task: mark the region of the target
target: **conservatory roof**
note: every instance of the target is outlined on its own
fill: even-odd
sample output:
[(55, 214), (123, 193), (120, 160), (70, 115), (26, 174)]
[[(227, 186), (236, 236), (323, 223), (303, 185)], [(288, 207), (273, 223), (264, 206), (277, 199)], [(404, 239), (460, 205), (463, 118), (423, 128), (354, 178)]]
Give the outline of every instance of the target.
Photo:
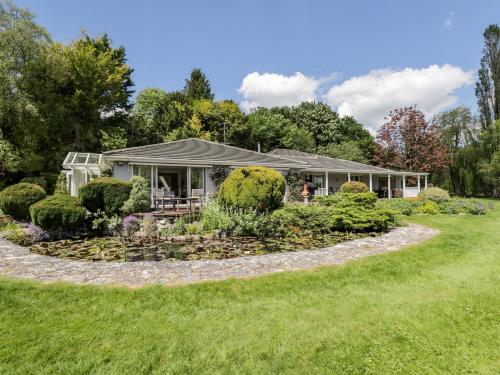
[(102, 160), (102, 155), (95, 153), (73, 152), (69, 152), (66, 157), (63, 163), (63, 168), (80, 167), (97, 167), (101, 164)]

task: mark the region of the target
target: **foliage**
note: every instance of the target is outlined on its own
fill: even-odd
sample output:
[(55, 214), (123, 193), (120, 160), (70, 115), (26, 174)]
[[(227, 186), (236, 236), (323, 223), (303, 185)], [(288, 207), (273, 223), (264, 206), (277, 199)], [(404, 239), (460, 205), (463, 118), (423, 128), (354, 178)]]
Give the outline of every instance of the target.
[(421, 205), (416, 208), (415, 212), (417, 213), (434, 215), (439, 213), (439, 207), (437, 203), (433, 201), (429, 200), (427, 200)]
[(119, 215), (108, 215), (102, 210), (98, 209), (97, 211), (91, 214), (92, 220), (92, 229), (100, 234), (109, 235), (119, 237), (123, 232), (123, 221)]
[(133, 176), (130, 182), (132, 186), (129, 197), (123, 204), (121, 210), (126, 214), (138, 212), (148, 212), (151, 208), (151, 198), (150, 196), (151, 192), (148, 181), (144, 178), (140, 176)]
[(288, 205), (281, 209), (277, 210), (271, 214), (268, 227), (269, 233), (279, 236), (288, 236), (309, 233), (324, 233), (336, 231), (351, 231), (356, 232), (385, 231), (398, 224), (394, 211), (384, 208), (367, 208), (363, 206), (350, 205), (340, 206), (316, 206)]
[(37, 185), (29, 183), (21, 183), (9, 186), (0, 192), (0, 209), (5, 213), (17, 219), (29, 219), (30, 216), (29, 207), (33, 204), (45, 198), (46, 194), (45, 190), (41, 187)]
[(146, 239), (151, 240), (152, 240), (158, 237), (159, 235), (158, 227), (155, 219), (153, 215), (149, 213), (144, 215), (141, 223), (142, 225), (142, 230)]
[(44, 241), (46, 241), (50, 239), (50, 235), (40, 227), (33, 224), (29, 224), (29, 226), (25, 229), (25, 233), (28, 238), (30, 242), (34, 243)]
[(17, 170), (20, 160), (16, 150), (14, 148), (11, 143), (3, 138), (2, 130), (0, 126), (0, 178), (4, 177), (6, 173), (18, 171)]
[(224, 166), (213, 166), (210, 175), (211, 180), (212, 180), (217, 188), (221, 187), (220, 186), (226, 179), (229, 175), (231, 171), (230, 167)]
[(449, 151), (445, 144), (443, 144), (441, 137), (441, 131), (437, 126), (430, 124), (426, 121), (423, 113), (414, 107), (406, 107), (391, 111), (386, 121), (377, 132), (377, 145), (374, 156), (375, 163), (383, 167), (400, 170), (413, 171), (432, 172), (439, 171), (447, 167), (449, 160)]
[(199, 222), (195, 221), (194, 222), (186, 224), (185, 226), (185, 230), (186, 234), (191, 235), (195, 235), (202, 234), (203, 232), (203, 227)]
[(114, 127), (106, 130), (101, 130), (99, 131), (101, 147), (101, 150), (104, 151), (119, 149), (126, 148), (128, 140), (127, 141), (126, 133), (125, 129), (118, 127)]
[(340, 186), (339, 191), (341, 193), (364, 193), (369, 191), (369, 189), (367, 185), (362, 182), (356, 181), (349, 181), (344, 183)]
[(69, 194), (66, 173), (61, 172), (58, 176), (55, 187), (54, 194), (55, 195), (65, 195)]
[(203, 227), (206, 231), (212, 231), (219, 230), (225, 232), (230, 230), (233, 226), (233, 222), (230, 214), (220, 206), (216, 200), (211, 200), (203, 207), (200, 213), (200, 222)]
[(121, 180), (117, 178), (109, 177), (99, 177), (80, 188), (79, 195), (82, 205), (92, 212), (96, 212), (99, 210), (103, 210), (108, 215), (112, 215), (119, 214), (126, 200), (128, 200), (132, 187), (130, 183)]
[(2, 228), (3, 236), (10, 241), (21, 246), (29, 246), (32, 244), (32, 240), (26, 233), (23, 227), (19, 224), (12, 223)]
[(102, 177), (112, 177), (113, 175), (113, 164), (109, 162), (104, 162), (99, 165), (99, 176)]
[(30, 207), (30, 211), (32, 222), (36, 225), (44, 229), (51, 230), (62, 228), (63, 229), (77, 229), (83, 224), (86, 218), (86, 211), (81, 204), (77, 197), (66, 195), (56, 195), (44, 199), (34, 204)]
[(166, 142), (184, 139), (191, 138), (198, 138), (206, 140), (212, 140), (212, 135), (210, 132), (203, 129), (203, 125), (197, 115), (193, 114), (187, 121), (185, 125), (177, 128), (172, 131), (165, 136), (164, 141)]
[(300, 194), (302, 190), (304, 184), (303, 179), (300, 174), (300, 170), (293, 169), (286, 172), (285, 177), (286, 185), (287, 189), (287, 201), (290, 202), (298, 201), (300, 198)]
[(255, 210), (232, 209), (229, 214), (232, 220), (233, 226), (232, 230), (232, 234), (236, 236), (255, 236), (260, 237), (264, 236), (267, 232), (268, 228), (267, 227), (268, 219), (267, 215), (260, 213)]
[(379, 200), (377, 203), (377, 207), (382, 208), (388, 208), (393, 210), (397, 212), (402, 215), (409, 216), (416, 214), (416, 209), (420, 206), (426, 202), (422, 199), (398, 198), (394, 198), (390, 199)]
[(21, 183), (26, 183), (33, 184), (37, 185), (41, 187), (46, 191), (47, 191), (47, 182), (45, 179), (45, 178), (38, 176), (34, 176), (30, 177), (25, 177), (20, 180)]
[(492, 123), (500, 119), (500, 26), (493, 24), (487, 27), (483, 34), (484, 42), (483, 55), (481, 59), (480, 68), (478, 72), (478, 80), (475, 92), (477, 97), (480, 116), (483, 129), (488, 129)]
[(193, 100), (206, 99), (213, 100), (214, 96), (211, 90), (210, 84), (205, 74), (198, 68), (194, 68), (191, 72), (190, 78), (186, 80), (184, 92), (188, 100)]
[(371, 158), (371, 155), (373, 151), (373, 147), (370, 147), (372, 151), (367, 153), (367, 146), (359, 142), (353, 141), (346, 141), (338, 144), (330, 144), (323, 146), (318, 149), (318, 154), (334, 158), (353, 161), (361, 163), (368, 164)]
[(424, 199), (427, 199), (437, 203), (441, 203), (447, 201), (450, 197), (447, 191), (444, 190), (437, 187), (429, 187), (419, 192), (418, 196)]
[(344, 207), (351, 206), (359, 206), (367, 208), (374, 208), (377, 201), (377, 194), (374, 192), (348, 193), (340, 192), (332, 195), (320, 196), (314, 196), (313, 199), (315, 203), (316, 201), (319, 205), (326, 206)]
[(264, 167), (245, 167), (233, 170), (220, 187), (219, 196), (221, 203), (225, 206), (246, 209), (254, 209), (260, 212), (276, 209), (281, 205), (285, 191), (285, 182), (283, 176), (275, 170)]
[(140, 221), (137, 217), (132, 215), (127, 215), (123, 220), (122, 224), (123, 234), (127, 237), (133, 237), (134, 234), (140, 230)]

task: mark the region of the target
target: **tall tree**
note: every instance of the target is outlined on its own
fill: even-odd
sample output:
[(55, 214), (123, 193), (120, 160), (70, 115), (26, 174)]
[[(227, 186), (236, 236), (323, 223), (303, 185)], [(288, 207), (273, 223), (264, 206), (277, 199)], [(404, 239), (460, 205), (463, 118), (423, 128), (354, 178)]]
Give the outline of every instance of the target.
[(483, 50), (483, 55), (481, 59), (480, 68), (478, 72), (478, 81), (476, 84), (476, 93), (481, 122), (484, 129), (488, 128), (496, 120), (500, 119), (500, 27), (497, 25), (489, 25), (486, 29), (483, 35), (485, 44)]
[(414, 107), (406, 107), (391, 111), (385, 122), (377, 132), (377, 145), (374, 157), (375, 163), (383, 167), (412, 171), (435, 172), (444, 169), (448, 165), (449, 159), (449, 151), (445, 144), (442, 143), (440, 129), (435, 126), (431, 125), (426, 121), (423, 113)]
[(440, 175), (432, 177), (440, 180), (442, 185), (446, 187), (457, 195), (475, 195), (483, 192), (482, 188), (483, 182), (479, 169), (483, 153), (480, 146), (480, 125), (478, 119), (472, 115), (470, 109), (466, 107), (458, 107), (438, 114), (433, 118), (433, 125), (441, 129), (442, 141), (448, 147), (450, 155), (450, 162), (447, 169)]
[(214, 96), (211, 90), (211, 86), (208, 79), (204, 73), (198, 68), (191, 70), (190, 78), (186, 80), (184, 91), (186, 95), (189, 100), (195, 100), (206, 99), (213, 100)]

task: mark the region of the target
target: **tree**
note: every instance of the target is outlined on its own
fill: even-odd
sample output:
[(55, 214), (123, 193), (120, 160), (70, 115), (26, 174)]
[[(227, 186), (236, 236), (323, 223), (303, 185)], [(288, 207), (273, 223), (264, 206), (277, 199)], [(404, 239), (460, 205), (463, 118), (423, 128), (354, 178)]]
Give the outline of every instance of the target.
[(449, 160), (449, 151), (445, 144), (441, 141), (441, 132), (439, 128), (430, 124), (426, 121), (423, 113), (414, 107), (406, 107), (391, 111), (389, 115), (386, 119), (386, 123), (378, 130), (376, 139), (377, 145), (374, 156), (375, 163), (383, 167), (411, 171), (434, 172), (441, 170), (447, 167)]
[(190, 110), (186, 103), (186, 99), (183, 93), (175, 92), (169, 93), (157, 88), (148, 88), (141, 91), (137, 96), (132, 113), (132, 125), (129, 137), (133, 145), (143, 145), (163, 142), (164, 138), (173, 130), (183, 126), (187, 121), (190, 116)]
[(310, 132), (313, 136), (317, 146), (323, 146), (332, 143), (339, 143), (341, 136), (342, 136), (338, 129), (339, 129), (340, 118), (337, 113), (332, 110), (331, 107), (326, 104), (318, 102), (304, 102), (295, 107), (293, 107), (288, 111), (282, 111), (283, 115), (298, 126), (303, 128)]
[(301, 128), (295, 124), (291, 124), (285, 128), (281, 141), (283, 148), (297, 150), (307, 152), (315, 152), (315, 143), (313, 135), (310, 132), (303, 128)]
[(175, 129), (167, 135), (164, 140), (166, 142), (190, 138), (198, 138), (206, 140), (213, 140), (212, 135), (209, 131), (204, 130), (201, 122), (197, 115), (193, 114), (191, 118), (187, 122), (185, 126), (181, 127)]
[(470, 109), (463, 107), (458, 107), (438, 114), (434, 117), (433, 124), (440, 129), (443, 143), (448, 147), (450, 155), (450, 162), (448, 168), (441, 174), (433, 177), (433, 179), (439, 179), (442, 186), (446, 187), (457, 195), (475, 195), (483, 192), (483, 180), (479, 171), (479, 167), (482, 156), (482, 151), (480, 145), (480, 126), (477, 119), (471, 114)]
[(476, 93), (481, 122), (485, 130), (496, 120), (500, 119), (500, 27), (497, 25), (489, 25), (483, 34), (485, 43), (483, 50), (483, 55), (481, 59), (480, 68), (478, 72), (478, 81), (476, 84)]
[(280, 113), (276, 113), (269, 109), (263, 108), (259, 108), (248, 115), (248, 121), (251, 133), (251, 144), (255, 146), (254, 151), (256, 148), (257, 144), (260, 144), (260, 148), (262, 152), (268, 152), (278, 148), (284, 148), (282, 141), (286, 129), (292, 125), (291, 121), (286, 118)]
[(19, 163), (19, 157), (16, 152), (14, 148), (8, 141), (3, 138), (1, 130), (0, 131), (0, 177), (4, 178), (5, 174), (10, 172), (14, 172), (17, 170)]
[(323, 146), (318, 149), (318, 154), (334, 158), (342, 159), (347, 160), (368, 164), (371, 158), (366, 156), (367, 152), (358, 141), (347, 141), (337, 144), (330, 144), (327, 146)]
[(210, 84), (205, 74), (198, 68), (191, 70), (191, 74), (189, 79), (186, 79), (185, 87), (184, 88), (184, 92), (189, 100), (195, 100), (206, 99), (213, 100), (214, 96), (211, 90)]

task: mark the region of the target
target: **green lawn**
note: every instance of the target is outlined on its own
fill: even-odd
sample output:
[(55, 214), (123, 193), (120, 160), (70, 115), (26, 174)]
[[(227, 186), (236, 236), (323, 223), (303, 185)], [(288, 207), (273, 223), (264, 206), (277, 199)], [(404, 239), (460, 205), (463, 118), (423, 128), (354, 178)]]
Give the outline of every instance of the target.
[(176, 288), (154, 287), (135, 290), (94, 287), (78, 287), (61, 284), (50, 286), (4, 279), (0, 281), (0, 373), (88, 374), (162, 373), (228, 373), (375, 374), (500, 373), (500, 205), (497, 201), (495, 211), (485, 216), (447, 216), (413, 217), (412, 221), (437, 227), (443, 232), (439, 237), (401, 252), (368, 258), (339, 267), (328, 267), (317, 271), (281, 274), (252, 280), (209, 283)]

